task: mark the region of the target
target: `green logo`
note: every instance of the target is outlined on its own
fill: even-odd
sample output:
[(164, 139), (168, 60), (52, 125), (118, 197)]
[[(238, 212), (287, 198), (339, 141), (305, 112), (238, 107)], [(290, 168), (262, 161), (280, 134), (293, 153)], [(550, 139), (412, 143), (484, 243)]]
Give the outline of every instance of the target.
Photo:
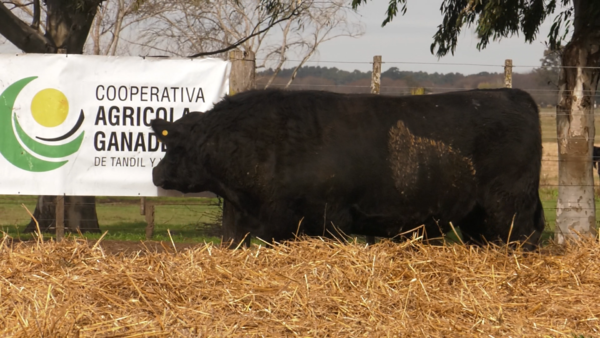
[[(13, 109), (16, 98), (25, 86), (38, 77), (29, 77), (20, 80), (9, 86), (0, 96), (0, 153), (12, 164), (21, 169), (32, 172), (44, 172), (58, 169), (69, 161), (61, 159), (78, 151), (83, 140), (84, 132), (68, 143), (56, 145), (50, 143), (64, 140), (75, 134), (82, 124), (84, 119), (83, 111), (81, 111), (77, 122), (71, 130), (62, 136), (54, 138), (35, 137), (38, 139), (49, 143), (41, 143), (28, 135), (22, 128)], [(34, 96), (31, 102), (31, 113), (35, 121), (45, 127), (54, 127), (60, 125), (66, 120), (69, 109), (69, 104), (65, 95), (57, 89), (46, 88), (40, 91)], [(36, 155), (59, 161), (48, 161), (35, 156)]]

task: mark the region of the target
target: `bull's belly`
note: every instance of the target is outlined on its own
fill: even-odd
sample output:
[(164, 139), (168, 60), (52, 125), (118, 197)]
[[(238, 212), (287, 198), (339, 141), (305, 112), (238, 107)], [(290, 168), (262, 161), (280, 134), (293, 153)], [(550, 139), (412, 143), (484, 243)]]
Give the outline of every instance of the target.
[(450, 222), (456, 225), (473, 209), (476, 203), (474, 186), (468, 186), (461, 189), (436, 189), (427, 191), (407, 192), (393, 203), (384, 203), (362, 207), (358, 204), (351, 208), (353, 219), (352, 232), (357, 234), (384, 237), (393, 237), (399, 234), (419, 228), (426, 229), (428, 236), (438, 236), (450, 230)]

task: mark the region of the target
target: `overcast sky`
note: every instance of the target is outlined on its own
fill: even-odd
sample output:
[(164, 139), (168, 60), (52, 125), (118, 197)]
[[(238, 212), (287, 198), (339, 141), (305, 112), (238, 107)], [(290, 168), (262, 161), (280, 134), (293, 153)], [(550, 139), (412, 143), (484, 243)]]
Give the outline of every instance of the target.
[[(372, 0), (371, 2), (358, 8), (358, 12), (366, 26), (366, 34), (358, 39), (342, 38), (331, 41), (321, 47), (319, 56), (313, 59), (312, 65), (326, 66), (331, 64), (324, 61), (339, 61), (334, 63), (336, 67), (349, 70), (369, 70), (373, 67), (367, 63), (356, 63), (342, 64), (341, 61), (350, 62), (371, 62), (374, 55), (382, 55), (384, 70), (394, 66), (402, 70), (407, 70), (448, 73), (457, 72), (468, 74), (484, 71), (495, 72), (503, 72), (504, 59), (512, 59), (515, 66), (514, 72), (526, 72), (531, 70), (532, 66), (538, 66), (542, 57), (552, 20), (547, 20), (541, 28), (536, 41), (530, 44), (525, 42), (522, 35), (492, 43), (484, 50), (478, 51), (476, 47), (478, 40), (473, 28), (464, 29), (459, 39), (455, 55), (448, 55), (440, 59), (430, 53), (430, 46), (437, 28), (442, 22), (442, 16), (439, 10), (441, 0), (409, 0), (406, 15), (397, 17), (383, 28), (381, 24), (384, 19), (388, 1), (382, 0)], [(441, 63), (484, 64), (497, 66), (472, 66), (444, 65)], [(421, 64), (408, 64), (400, 62), (417, 63)]]
[[(338, 38), (323, 44), (319, 50), (319, 54), (313, 57), (307, 65), (317, 65), (337, 68), (351, 71), (355, 69), (366, 71), (372, 69), (371, 63), (374, 55), (382, 55), (384, 71), (392, 66), (404, 70), (447, 73), (456, 71), (465, 74), (479, 73), (483, 71), (494, 72), (503, 72), (504, 59), (512, 59), (515, 72), (526, 72), (539, 65), (545, 48), (544, 42), (552, 23), (551, 19), (546, 21), (541, 28), (536, 41), (530, 44), (525, 42), (522, 36), (517, 36), (497, 42), (492, 42), (485, 50), (479, 51), (475, 47), (478, 41), (473, 28), (463, 30), (459, 40), (455, 55), (448, 55), (440, 59), (429, 53), (432, 38), (442, 20), (439, 8), (442, 0), (409, 0), (407, 15), (398, 17), (385, 27), (381, 27), (388, 1), (384, 0), (372, 0), (371, 2), (358, 8), (358, 14), (366, 27), (366, 34), (359, 38)], [(14, 53), (19, 51), (8, 42), (0, 46), (0, 53)], [(458, 65), (456, 64), (483, 64), (487, 66)]]

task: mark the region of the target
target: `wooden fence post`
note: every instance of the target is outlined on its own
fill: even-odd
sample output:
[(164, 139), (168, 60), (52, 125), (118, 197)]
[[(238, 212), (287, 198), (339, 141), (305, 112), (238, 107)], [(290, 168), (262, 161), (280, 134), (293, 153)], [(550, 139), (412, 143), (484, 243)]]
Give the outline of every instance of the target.
[(155, 208), (154, 207), (151, 203), (147, 203), (145, 206), (145, 220), (147, 224), (146, 229), (146, 240), (151, 240), (153, 236), (154, 228), (154, 212)]
[(237, 93), (249, 90), (255, 88), (255, 54), (251, 52), (235, 50), (229, 52), (229, 60), (231, 63), (231, 69), (229, 85), (229, 95), (234, 95)]
[(140, 215), (145, 215), (146, 227), (145, 231), (146, 235), (146, 240), (151, 240), (153, 236), (154, 230), (154, 205), (153, 205), (147, 201), (146, 197), (141, 197), (140, 202)]
[(141, 197), (140, 204), (140, 215), (145, 215), (146, 199), (145, 197)]
[[(381, 70), (382, 56), (378, 55), (373, 57), (373, 68), (371, 84), (371, 94), (380, 94), (381, 78)], [(370, 245), (375, 244), (375, 236), (365, 236), (365, 241)]]
[(505, 80), (505, 88), (512, 88), (512, 67), (513, 67), (511, 59), (506, 59), (505, 62), (504, 70)]
[(380, 94), (381, 72), (381, 70), (382, 56), (378, 55), (373, 57), (373, 68), (371, 86), (371, 93), (376, 94)]
[(65, 208), (64, 203), (65, 199), (64, 195), (56, 195), (55, 216), (55, 225), (56, 241), (59, 242), (63, 240), (64, 234), (64, 214)]
[[(255, 54), (250, 51), (246, 51), (234, 50), (229, 52), (229, 60), (231, 63), (231, 70), (229, 82), (229, 95), (234, 95), (241, 92), (253, 89), (255, 86)], [(224, 199), (223, 204), (222, 224), (223, 240), (228, 241), (233, 240), (232, 246), (236, 247), (242, 239), (245, 234), (239, 234), (234, 223), (236, 219), (235, 215), (236, 209)], [(243, 243), (247, 248), (250, 244), (250, 236), (247, 236)]]

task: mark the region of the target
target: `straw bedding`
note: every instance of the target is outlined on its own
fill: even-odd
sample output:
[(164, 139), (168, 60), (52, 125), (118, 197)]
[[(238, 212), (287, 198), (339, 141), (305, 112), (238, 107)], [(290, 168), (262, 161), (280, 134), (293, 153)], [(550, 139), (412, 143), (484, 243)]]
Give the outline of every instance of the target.
[(305, 239), (271, 247), (254, 246), (250, 249), (228, 250), (212, 245), (203, 245), (176, 252), (174, 248), (160, 253), (148, 250), (135, 253), (109, 254), (99, 245), (79, 240), (67, 240), (61, 243), (16, 243), (5, 237), (0, 249), (0, 337), (153, 337), (168, 336), (187, 337), (226, 336), (399, 337), (590, 337), (599, 335), (600, 299), (600, 246), (593, 239), (565, 247), (552, 246), (537, 253), (524, 253), (500, 247), (475, 248), (460, 245), (430, 246), (415, 240), (399, 244), (386, 242), (371, 246), (316, 239)]

